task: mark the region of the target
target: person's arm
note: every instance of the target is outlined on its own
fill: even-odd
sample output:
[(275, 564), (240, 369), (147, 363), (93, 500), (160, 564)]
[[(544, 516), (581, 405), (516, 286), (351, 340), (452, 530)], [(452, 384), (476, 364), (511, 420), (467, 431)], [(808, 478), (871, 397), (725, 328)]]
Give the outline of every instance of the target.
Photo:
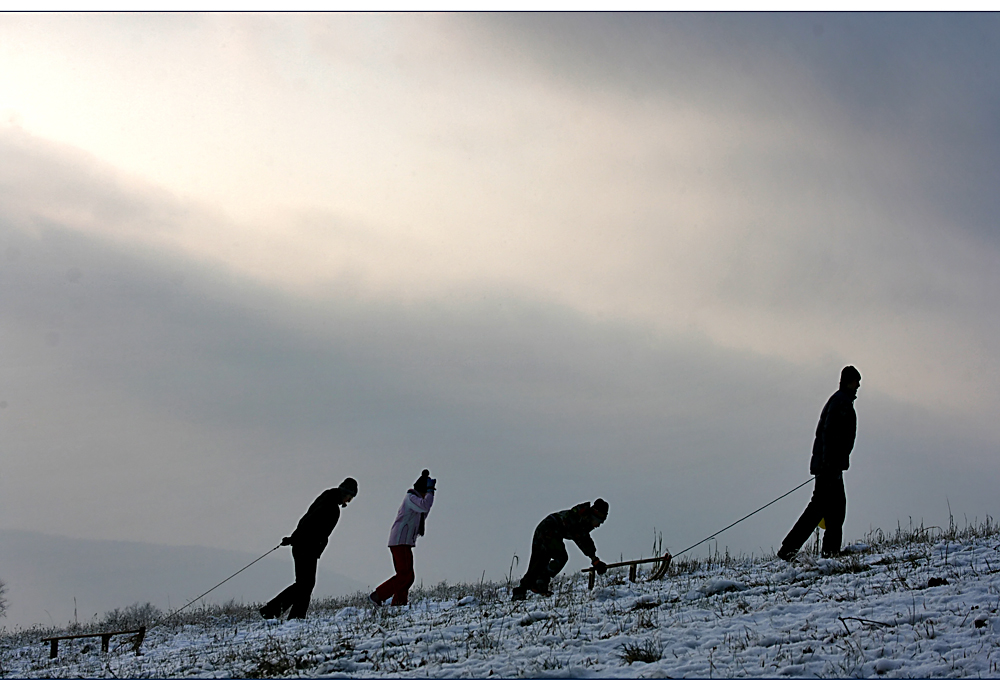
[(435, 491), (428, 491), (423, 498), (415, 494), (407, 494), (407, 497), (411, 510), (423, 513), (427, 513), (433, 504)]
[(592, 538), (589, 533), (575, 533), (571, 539), (576, 543), (585, 556), (591, 559), (592, 563), (596, 558), (596, 546)]

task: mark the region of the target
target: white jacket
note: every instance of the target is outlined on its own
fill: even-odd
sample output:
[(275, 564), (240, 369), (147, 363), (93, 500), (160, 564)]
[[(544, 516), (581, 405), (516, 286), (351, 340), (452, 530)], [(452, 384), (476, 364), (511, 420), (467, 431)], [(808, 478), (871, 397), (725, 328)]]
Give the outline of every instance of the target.
[(423, 498), (418, 495), (408, 491), (398, 511), (397, 516), (390, 530), (388, 546), (408, 545), (414, 547), (418, 534), (418, 530), (420, 523), (421, 514), (428, 514), (434, 500), (434, 492), (427, 492)]

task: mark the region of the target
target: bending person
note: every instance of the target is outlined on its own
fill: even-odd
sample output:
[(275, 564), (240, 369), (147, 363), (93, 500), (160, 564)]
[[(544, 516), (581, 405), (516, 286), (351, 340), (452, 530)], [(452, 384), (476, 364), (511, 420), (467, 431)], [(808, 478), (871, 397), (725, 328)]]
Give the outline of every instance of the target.
[(528, 590), (546, 596), (551, 595), (549, 584), (551, 578), (558, 574), (568, 561), (569, 557), (563, 541), (567, 539), (574, 541), (584, 554), (591, 559), (591, 563), (600, 575), (606, 572), (608, 566), (596, 556), (596, 546), (589, 533), (604, 522), (608, 516), (609, 504), (599, 497), (592, 505), (586, 501), (569, 509), (548, 515), (535, 529), (532, 542), (531, 554), (527, 571), (522, 578), (519, 585), (513, 589), (512, 600), (526, 600)]

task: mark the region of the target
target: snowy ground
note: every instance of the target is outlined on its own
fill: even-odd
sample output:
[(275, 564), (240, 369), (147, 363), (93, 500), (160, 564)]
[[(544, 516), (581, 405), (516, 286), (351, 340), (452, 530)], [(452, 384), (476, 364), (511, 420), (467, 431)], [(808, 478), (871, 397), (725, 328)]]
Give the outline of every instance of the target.
[(995, 528), (944, 539), (919, 530), (901, 544), (887, 537), (835, 561), (805, 556), (792, 565), (776, 560), (721, 558), (677, 564), (663, 581), (628, 583), (626, 569), (609, 572), (591, 592), (580, 575), (558, 581), (556, 596), (512, 604), (505, 584), (443, 585), (418, 595), (417, 603), (401, 608), (348, 605), (318, 607), (303, 621), (265, 622), (251, 612), (211, 617), (183, 625), (164, 624), (151, 629), (138, 657), (125, 647), (102, 655), (98, 639), (61, 643), (59, 658), (51, 661), (38, 631), (6, 633), (0, 636), (0, 674), (4, 678), (580, 678), (1000, 678), (1000, 539)]

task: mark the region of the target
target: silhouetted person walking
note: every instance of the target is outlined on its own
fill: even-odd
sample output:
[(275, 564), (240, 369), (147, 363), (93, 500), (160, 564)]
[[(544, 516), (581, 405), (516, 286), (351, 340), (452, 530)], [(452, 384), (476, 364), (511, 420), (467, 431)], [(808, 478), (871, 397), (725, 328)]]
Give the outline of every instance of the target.
[(783, 560), (790, 561), (822, 519), (826, 526), (822, 546), (823, 557), (839, 556), (841, 550), (842, 530), (846, 514), (846, 493), (842, 473), (849, 468), (849, 457), (855, 443), (857, 424), (856, 413), (853, 406), (862, 378), (857, 369), (849, 365), (842, 370), (839, 390), (831, 396), (822, 411), (817, 429), (810, 465), (810, 473), (815, 476), (814, 492), (809, 503), (798, 520), (785, 538), (777, 554)]
[(391, 604), (395, 606), (408, 604), (408, 591), (415, 579), (413, 567), (413, 551), (417, 538), (425, 534), (425, 520), (434, 502), (436, 479), (430, 478), (429, 471), (425, 469), (411, 489), (407, 491), (390, 531), (388, 546), (392, 556), (395, 574), (369, 595), (369, 600), (378, 606), (391, 599)]
[(608, 516), (609, 504), (599, 497), (592, 505), (586, 501), (569, 509), (551, 514), (541, 521), (534, 531), (528, 568), (517, 587), (513, 589), (512, 600), (526, 600), (528, 590), (543, 595), (551, 595), (549, 584), (551, 578), (558, 574), (568, 561), (569, 557), (563, 541), (567, 539), (574, 541), (591, 562), (599, 574), (606, 573), (607, 565), (596, 557), (596, 546), (589, 533), (604, 522)]
[(291, 545), (295, 571), (295, 582), (280, 593), (258, 611), (266, 619), (279, 618), (285, 610), (290, 608), (288, 619), (304, 618), (309, 605), (311, 593), (315, 585), (318, 561), (340, 516), (340, 509), (346, 506), (357, 494), (359, 488), (355, 479), (348, 477), (336, 488), (326, 490), (315, 500), (300, 520), (291, 536), (283, 538), (281, 546)]

